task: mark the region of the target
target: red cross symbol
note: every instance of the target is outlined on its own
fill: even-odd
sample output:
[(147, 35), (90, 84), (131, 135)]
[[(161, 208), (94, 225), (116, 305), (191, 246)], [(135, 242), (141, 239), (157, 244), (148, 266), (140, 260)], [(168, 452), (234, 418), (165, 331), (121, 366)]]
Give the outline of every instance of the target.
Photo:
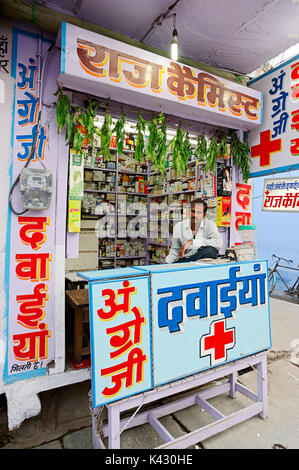
[(221, 320), (215, 321), (210, 325), (210, 333), (212, 334), (203, 335), (200, 341), (201, 356), (211, 355), (211, 365), (215, 365), (226, 360), (226, 354), (227, 350), (233, 348), (235, 344), (235, 328), (226, 329), (225, 319)]
[(260, 132), (260, 144), (251, 147), (251, 157), (260, 157), (260, 165), (261, 167), (265, 166), (269, 166), (271, 163), (271, 153), (278, 152), (282, 150), (282, 143), (281, 139), (271, 140), (271, 136), (270, 129)]

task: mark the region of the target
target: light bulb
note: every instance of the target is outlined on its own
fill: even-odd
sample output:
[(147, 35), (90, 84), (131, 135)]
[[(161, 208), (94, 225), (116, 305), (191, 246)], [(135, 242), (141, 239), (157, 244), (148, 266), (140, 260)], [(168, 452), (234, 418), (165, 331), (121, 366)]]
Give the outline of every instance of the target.
[(177, 61), (178, 57), (178, 45), (177, 41), (173, 40), (171, 44), (171, 58), (173, 61)]
[(178, 57), (178, 36), (177, 31), (175, 28), (173, 31), (173, 38), (171, 44), (171, 58), (173, 61), (177, 61)]

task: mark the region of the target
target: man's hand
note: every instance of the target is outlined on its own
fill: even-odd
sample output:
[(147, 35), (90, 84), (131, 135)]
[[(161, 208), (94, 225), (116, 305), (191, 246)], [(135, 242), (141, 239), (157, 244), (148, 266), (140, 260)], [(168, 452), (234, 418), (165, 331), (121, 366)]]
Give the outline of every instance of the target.
[(184, 255), (186, 251), (192, 244), (193, 240), (190, 240), (186, 242), (180, 249), (179, 254), (179, 256), (181, 259)]

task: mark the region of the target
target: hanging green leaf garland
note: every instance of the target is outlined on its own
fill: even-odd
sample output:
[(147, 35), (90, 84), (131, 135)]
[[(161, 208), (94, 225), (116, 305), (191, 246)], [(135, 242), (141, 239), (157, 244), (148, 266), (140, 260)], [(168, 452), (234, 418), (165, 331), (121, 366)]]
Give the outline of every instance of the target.
[(225, 155), (227, 155), (228, 150), (227, 141), (227, 137), (224, 133), (220, 139), (220, 140), (218, 147), (219, 155), (222, 159)]
[(99, 131), (94, 122), (98, 105), (97, 101), (89, 101), (85, 111), (78, 107), (73, 119), (75, 125), (74, 136), (74, 142), (73, 146), (77, 151), (82, 152), (82, 145), (84, 141), (86, 141), (86, 145), (94, 148), (94, 135), (97, 134), (99, 135)]
[(189, 138), (189, 133), (190, 132), (186, 131), (183, 142), (182, 153), (182, 171), (184, 172), (186, 171), (188, 162), (191, 156), (191, 146)]
[(83, 155), (82, 154), (83, 152), (82, 147), (84, 140), (86, 136), (83, 132), (82, 130), (83, 126), (82, 124), (79, 124), (81, 119), (80, 117), (81, 113), (82, 113), (80, 108), (78, 107), (75, 112), (73, 118), (74, 127), (73, 134), (73, 141), (72, 145), (77, 154)]
[(181, 158), (181, 150), (183, 139), (184, 132), (181, 127), (181, 122), (180, 122), (177, 129), (175, 137), (171, 140), (172, 158), (172, 166), (177, 172), (177, 173), (179, 177), (181, 171), (179, 162)]
[(123, 109), (123, 107), (121, 107), (121, 116), (116, 123), (114, 129), (113, 127), (112, 133), (116, 133), (116, 145), (117, 151), (118, 153), (122, 153), (124, 148), (125, 142), (125, 131), (126, 115)]
[[(101, 153), (106, 160), (110, 160), (110, 149), (112, 132), (116, 132), (118, 154), (123, 151), (125, 139), (125, 129), (126, 116), (122, 108), (120, 118), (112, 130), (112, 120), (108, 105), (106, 105), (104, 122), (100, 132), (94, 124), (98, 104), (95, 100), (89, 102), (85, 111), (78, 106), (73, 116), (71, 101), (59, 85), (54, 95), (57, 99), (56, 119), (59, 135), (64, 127), (67, 145), (72, 145), (76, 152), (82, 154), (82, 144), (86, 141), (89, 146), (94, 147), (94, 134), (101, 135)], [(172, 146), (173, 156), (172, 167), (178, 171), (178, 176), (186, 170), (188, 161), (191, 153), (188, 133), (185, 133), (179, 124), (175, 137), (167, 145), (166, 120), (165, 114), (161, 113), (157, 116), (153, 116), (149, 124), (145, 121), (138, 111), (138, 121), (136, 126), (137, 136), (135, 155), (135, 160), (139, 161), (143, 160), (145, 147), (144, 140), (144, 134), (147, 125), (149, 132), (149, 142), (146, 151), (147, 159), (155, 162), (155, 166), (163, 175), (165, 171), (165, 165), (168, 148)], [(199, 161), (206, 161), (206, 170), (215, 170), (217, 156), (223, 156), (227, 154), (227, 136), (223, 134), (218, 145), (216, 136), (212, 138), (208, 147), (205, 135), (200, 135), (194, 154)], [(231, 131), (230, 136), (231, 153), (233, 162), (241, 171), (245, 182), (250, 178), (250, 165), (252, 161), (250, 155), (250, 147), (246, 141), (241, 142), (235, 131)]]
[(101, 128), (100, 134), (101, 140), (101, 148), (99, 154), (103, 156), (106, 161), (109, 161), (111, 157), (110, 150), (111, 143), (112, 129), (112, 120), (111, 115), (109, 109), (109, 105), (106, 105), (105, 115), (103, 124)]
[(202, 134), (201, 134), (198, 139), (197, 145), (195, 150), (194, 153), (194, 154), (198, 161), (205, 161), (208, 153), (208, 150), (207, 141), (204, 135)]
[(58, 134), (60, 134), (65, 126), (66, 138), (67, 144), (72, 146), (78, 154), (83, 154), (82, 146), (85, 140), (87, 145), (94, 146), (94, 134), (99, 132), (98, 131), (94, 124), (94, 120), (98, 104), (96, 101), (89, 101), (86, 110), (82, 110), (78, 105), (74, 114), (73, 115), (71, 102), (68, 96), (63, 92), (61, 87), (58, 85), (57, 89), (54, 95), (58, 97), (57, 101), (56, 118), (58, 129)]
[(206, 165), (205, 170), (209, 170), (214, 171), (215, 169), (217, 156), (219, 155), (219, 154), (218, 146), (217, 139), (214, 135), (211, 140), (208, 149), (206, 161)]
[(234, 164), (241, 170), (245, 183), (247, 183), (250, 176), (250, 164), (252, 160), (250, 156), (250, 148), (247, 141), (241, 142), (237, 135), (235, 131), (232, 131), (230, 135), (231, 141), (231, 152)]
[(159, 118), (155, 115), (154, 114), (148, 126), (149, 136), (148, 144), (146, 150), (146, 156), (150, 161), (154, 162), (155, 160), (157, 148), (159, 140), (158, 119)]
[(180, 176), (181, 172), (185, 172), (187, 168), (187, 163), (191, 154), (190, 144), (188, 132), (185, 133), (181, 126), (181, 122), (180, 122), (177, 129), (175, 137), (171, 140), (172, 152), (173, 152), (172, 157), (172, 166), (177, 172), (178, 177)]
[(98, 102), (94, 101), (90, 101), (88, 104), (86, 111), (83, 114), (83, 125), (87, 132), (88, 144), (89, 145), (93, 148), (94, 148), (94, 138), (95, 134), (100, 135), (100, 133), (99, 129), (95, 126), (95, 122), (96, 112), (98, 108)]
[(56, 118), (58, 129), (58, 134), (60, 134), (65, 126), (66, 134), (66, 141), (69, 146), (72, 140), (73, 132), (73, 120), (71, 103), (69, 97), (65, 94), (63, 92), (59, 84), (54, 96), (58, 96), (57, 101), (56, 114)]
[(171, 142), (167, 143), (167, 131), (166, 118), (164, 114), (160, 113), (158, 117), (158, 137), (157, 135), (158, 140), (156, 156), (155, 161), (155, 168), (161, 172), (161, 174), (165, 174), (166, 170), (165, 166), (166, 162), (167, 152)]
[(135, 150), (135, 160), (137, 161), (141, 161), (143, 160), (145, 145), (144, 138), (144, 134), (146, 129), (147, 121), (144, 120), (139, 111), (138, 113), (138, 120), (136, 125), (137, 137), (136, 145)]

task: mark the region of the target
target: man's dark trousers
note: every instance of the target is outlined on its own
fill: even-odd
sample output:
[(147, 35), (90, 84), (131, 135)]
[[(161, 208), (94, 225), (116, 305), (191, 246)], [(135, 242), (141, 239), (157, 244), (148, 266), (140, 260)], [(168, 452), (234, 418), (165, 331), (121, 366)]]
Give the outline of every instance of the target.
[(189, 257), (183, 257), (179, 259), (179, 260), (175, 262), (178, 263), (196, 261), (203, 258), (213, 258), (213, 259), (217, 258), (218, 254), (218, 252), (214, 247), (210, 246), (206, 246), (198, 249), (196, 253)]

